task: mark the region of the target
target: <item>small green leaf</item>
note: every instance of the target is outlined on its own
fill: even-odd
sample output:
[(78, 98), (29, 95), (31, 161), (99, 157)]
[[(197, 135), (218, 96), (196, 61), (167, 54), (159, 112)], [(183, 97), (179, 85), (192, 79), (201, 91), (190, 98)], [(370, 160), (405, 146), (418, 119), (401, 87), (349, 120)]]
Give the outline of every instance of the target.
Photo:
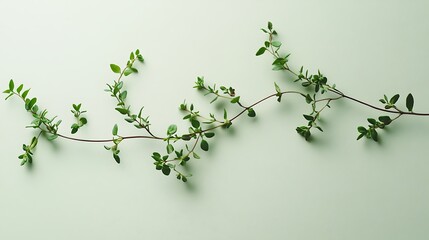
[(193, 157), (196, 159), (200, 159), (200, 157), (197, 153), (193, 152)]
[(115, 124), (112, 130), (112, 133), (115, 137), (118, 133), (118, 126), (119, 125)]
[(57, 134), (48, 134), (47, 137), (48, 140), (51, 141), (55, 140), (58, 136)]
[(270, 42), (269, 41), (265, 41), (264, 44), (267, 49), (270, 45)]
[(365, 133), (367, 133), (367, 129), (365, 127), (361, 126), (360, 125), (357, 129), (359, 133), (367, 134)]
[(386, 125), (390, 124), (392, 121), (390, 117), (388, 116), (380, 116), (379, 119), (379, 121), (385, 124)]
[(279, 86), (274, 82), (276, 92), (280, 94), (281, 92), (281, 90)]
[(249, 108), (248, 110), (248, 114), (246, 114), (250, 117), (255, 117), (256, 115), (256, 113), (253, 108)]
[(31, 99), (28, 103), (28, 104), (26, 108), (27, 110), (31, 110), (37, 101), (37, 98), (35, 98)]
[(272, 70), (277, 71), (284, 70), (285, 69), (283, 65), (275, 65), (272, 69)]
[(372, 118), (368, 118), (367, 121), (372, 124), (374, 125), (378, 122), (376, 120)]
[(83, 125), (87, 124), (87, 122), (88, 122), (86, 118), (83, 117), (79, 119), (80, 123)]
[(225, 108), (224, 111), (224, 119), (227, 119), (228, 115), (227, 117), (227, 112)]
[(19, 87), (17, 88), (17, 92), (18, 94), (22, 91), (23, 87), (23, 84), (19, 85)]
[(125, 91), (121, 92), (121, 94), (119, 95), (119, 99), (122, 101), (124, 101), (126, 99), (127, 95), (127, 91)]
[(398, 100), (400, 96), (401, 95), (397, 94), (395, 95), (391, 98), (389, 102), (392, 104), (395, 104)]
[(162, 168), (162, 173), (167, 176), (170, 174), (171, 170), (169, 166), (165, 165), (163, 165)]
[(204, 135), (206, 136), (204, 137), (211, 138), (215, 136), (215, 133), (213, 132), (206, 132)]
[(141, 54), (137, 54), (137, 58), (142, 64), (144, 61), (144, 59)]
[(124, 71), (124, 75), (127, 76), (134, 72), (132, 69), (127, 67)]
[(168, 154), (172, 153), (174, 150), (174, 148), (172, 144), (168, 144), (166, 148)]
[(378, 140), (378, 135), (377, 131), (373, 128), (370, 128), (370, 132), (371, 136), (372, 139), (377, 142)]
[(119, 155), (118, 155), (114, 153), (113, 156), (113, 157), (118, 164), (120, 163), (120, 159)]
[(256, 53), (256, 56), (261, 56), (259, 55), (265, 54), (263, 53), (267, 50), (266, 49), (265, 47), (261, 47)]
[(273, 25), (269, 20), (268, 25), (269, 26), (267, 26), (270, 31), (272, 30), (273, 26)]
[(9, 82), (9, 89), (11, 92), (14, 91), (14, 81), (11, 79)]
[(414, 101), (413, 95), (410, 93), (409, 93), (406, 99), (406, 106), (408, 110), (408, 111), (412, 112), (413, 111)]
[(234, 98), (231, 100), (231, 103), (238, 103), (240, 98), (240, 96), (238, 96)]
[(172, 135), (176, 133), (177, 131), (177, 126), (173, 124), (169, 126), (167, 130), (167, 135), (171, 136)]
[(313, 101), (312, 97), (308, 94), (305, 96), (306, 100), (306, 101), (308, 104), (312, 102)]
[(74, 127), (72, 126), (71, 134), (74, 134), (78, 131), (79, 127)]
[(29, 147), (31, 149), (33, 149), (37, 146), (38, 142), (38, 138), (34, 137), (33, 138)]
[(110, 66), (111, 70), (115, 73), (121, 73), (121, 69), (118, 65), (112, 64), (110, 64)]
[(278, 41), (274, 41), (270, 44), (273, 44), (271, 45), (277, 48), (279, 48), (282, 44), (282, 43)]
[(314, 121), (314, 117), (310, 115), (304, 115), (306, 114), (303, 115), (306, 120), (310, 121)]
[(30, 90), (30, 89), (27, 90), (22, 93), (22, 98), (25, 99), (26, 99), (26, 97), (28, 94)]
[(116, 110), (120, 113), (124, 115), (128, 114), (129, 110), (124, 108), (115, 108), (115, 110)]
[(202, 150), (207, 151), (209, 150), (209, 145), (207, 141), (206, 140), (202, 140), (200, 146)]
[(199, 128), (200, 126), (200, 122), (199, 121), (195, 119), (191, 119), (191, 125), (195, 128)]

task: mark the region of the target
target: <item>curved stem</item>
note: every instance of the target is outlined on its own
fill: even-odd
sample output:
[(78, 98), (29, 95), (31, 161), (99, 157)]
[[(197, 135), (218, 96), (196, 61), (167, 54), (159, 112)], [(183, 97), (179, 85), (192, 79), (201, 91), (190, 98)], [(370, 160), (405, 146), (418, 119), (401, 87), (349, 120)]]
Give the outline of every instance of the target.
[[(61, 134), (57, 134), (57, 136), (62, 138), (74, 141), (84, 142), (97, 143), (109, 142), (113, 142), (113, 139), (87, 139), (77, 138), (66, 136)], [(129, 136), (121, 137), (122, 140), (131, 139), (150, 139), (159, 140), (163, 140), (163, 138), (148, 136), (141, 136), (137, 135), (135, 136)]]

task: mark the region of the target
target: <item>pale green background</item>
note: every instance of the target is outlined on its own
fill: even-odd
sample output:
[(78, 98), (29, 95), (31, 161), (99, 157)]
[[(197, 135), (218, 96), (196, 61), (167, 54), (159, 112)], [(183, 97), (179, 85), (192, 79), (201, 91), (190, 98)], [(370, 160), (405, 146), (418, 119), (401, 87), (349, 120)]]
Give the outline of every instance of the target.
[[(240, 118), (229, 132), (219, 131), (211, 145), (212, 151), (201, 154), (203, 159), (193, 163), (190, 169), (195, 175), (189, 184), (182, 184), (173, 177), (165, 177), (154, 169), (150, 156), (153, 151), (162, 151), (165, 145), (151, 141), (131, 141), (123, 144), (122, 164), (117, 165), (102, 145), (71, 142), (59, 139), (54, 145), (41, 140), (33, 167), (18, 167), (22, 143), (31, 140), (32, 131), (23, 127), (31, 120), (17, 99), (1, 103), (0, 216), (0, 239), (196, 239), (295, 239), (299, 240), (364, 239), (429, 239), (429, 169), (427, 139), (429, 123), (427, 118), (405, 117), (380, 134), (382, 142), (356, 141), (356, 127), (366, 123), (366, 117), (377, 117), (379, 113), (348, 101), (335, 102), (323, 115), (324, 134), (316, 133), (313, 143), (306, 143), (293, 129), (306, 123), (301, 114), (309, 112), (308, 106), (296, 97), (286, 97), (280, 105), (274, 99), (257, 107), (258, 119)], [(177, 106), (185, 99), (196, 104), (203, 112), (216, 111), (192, 87), (196, 76), (204, 75), (207, 82), (234, 86), (246, 104), (274, 92), (274, 80), (284, 89), (295, 88), (286, 74), (271, 71), (269, 56), (258, 57), (253, 56), (266, 38), (259, 29), (271, 19), (291, 57), (291, 66), (300, 67), (302, 63), (314, 72), (319, 69), (344, 92), (375, 104), (382, 94), (415, 94), (415, 111), (429, 111), (428, 79), (429, 27), (428, 1), (318, 1), (314, 0), (278, 1), (1, 1), (0, 5), (0, 77), (3, 90), (11, 77), (32, 88), (32, 96), (37, 96), (41, 105), (64, 120), (62, 132), (68, 132), (73, 119), (69, 111), (71, 103), (82, 102), (90, 122), (78, 135), (84, 137), (109, 137), (113, 123), (121, 123), (121, 134), (136, 133), (113, 109), (114, 101), (102, 90), (114, 77), (108, 66), (111, 62), (123, 65), (130, 51), (140, 48), (147, 61), (140, 74), (127, 80), (130, 100), (135, 108), (143, 104), (151, 117), (154, 132), (163, 134), (170, 123), (178, 123), (183, 131), (183, 125)]]

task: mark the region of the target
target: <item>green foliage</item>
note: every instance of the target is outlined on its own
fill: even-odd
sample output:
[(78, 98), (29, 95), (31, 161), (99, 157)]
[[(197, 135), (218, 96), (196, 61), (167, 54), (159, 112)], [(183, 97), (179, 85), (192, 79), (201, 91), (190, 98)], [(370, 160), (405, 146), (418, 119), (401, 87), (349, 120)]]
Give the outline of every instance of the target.
[(88, 122), (87, 118), (80, 116), (88, 111), (81, 110), (82, 103), (81, 105), (81, 103), (79, 104), (72, 104), (72, 108), (73, 108), (71, 111), (73, 114), (76, 120), (76, 122), (71, 125), (71, 133), (74, 134), (82, 127), (88, 123)]
[(407, 96), (406, 101), (406, 106), (409, 112), (412, 112), (413, 111), (414, 103), (414, 99), (412, 94), (410, 92)]
[[(52, 141), (59, 137), (70, 140), (86, 142), (109, 142), (114, 144), (103, 147), (110, 152), (118, 165), (121, 161), (119, 145), (123, 140), (140, 138), (157, 140), (165, 142), (165, 153), (153, 152), (152, 156), (156, 170), (167, 176), (174, 174), (179, 181), (187, 182), (191, 175), (182, 173), (181, 169), (193, 159), (201, 159), (197, 151), (210, 151), (209, 141), (216, 136), (215, 131), (219, 128), (228, 129), (236, 119), (245, 113), (249, 117), (257, 117), (254, 109), (259, 104), (271, 98), (281, 102), (283, 96), (293, 94), (303, 98), (308, 107), (309, 111), (302, 115), (307, 124), (297, 127), (296, 132), (308, 141), (312, 136), (312, 129), (324, 130), (319, 126), (322, 112), (326, 109), (331, 107), (329, 103), (341, 99), (347, 99), (389, 114), (395, 114), (395, 117), (384, 115), (374, 118), (368, 118), (368, 126), (358, 126), (358, 140), (365, 137), (374, 141), (379, 141), (379, 130), (387, 127), (400, 117), (404, 115), (410, 115), (429, 116), (429, 114), (413, 113), (414, 103), (414, 98), (411, 93), (406, 97), (405, 104), (407, 111), (402, 110), (398, 107), (400, 95), (396, 94), (389, 98), (385, 94), (380, 101), (385, 107), (380, 108), (346, 95), (336, 88), (335, 84), (330, 85), (327, 78), (319, 71), (312, 74), (302, 66), (297, 72), (289, 67), (290, 54), (283, 51), (285, 44), (277, 40), (277, 32), (269, 21), (266, 28), (261, 29), (268, 37), (256, 52), (257, 56), (268, 54), (273, 57), (272, 70), (277, 71), (286, 71), (297, 85), (298, 90), (288, 91), (282, 91), (278, 84), (274, 83), (275, 92), (249, 105), (245, 105), (243, 97), (238, 95), (235, 88), (224, 86), (209, 85), (205, 83), (204, 77), (197, 77), (194, 88), (201, 92), (206, 96), (211, 96), (210, 103), (224, 100), (223, 119), (212, 113), (204, 114), (197, 110), (194, 104), (189, 104), (184, 101), (179, 107), (180, 111), (184, 113), (183, 119), (188, 124), (187, 131), (179, 133), (176, 124), (170, 124), (162, 137), (151, 133), (148, 116), (143, 116), (143, 106), (139, 112), (134, 112), (128, 101), (128, 94), (123, 78), (139, 72), (135, 65), (136, 62), (144, 63), (144, 59), (138, 49), (129, 54), (129, 59), (123, 67), (110, 63), (110, 68), (116, 77), (105, 89), (115, 101), (115, 111), (124, 117), (124, 120), (137, 128), (146, 131), (146, 135), (120, 136), (118, 124), (113, 125), (111, 139), (82, 139), (69, 137), (58, 133), (61, 120), (55, 120), (57, 117), (49, 118), (47, 109), (40, 109), (38, 105), (38, 98), (28, 96), (31, 89), (24, 89), (24, 84), (17, 84), (11, 79), (3, 93), (7, 94), (6, 100), (13, 96), (19, 97), (23, 101), (25, 110), (33, 117), (30, 127), (40, 132), (31, 141), (29, 145), (23, 144), (24, 153), (19, 156), (22, 165), (33, 162), (33, 153), (38, 143), (39, 136), (43, 136)], [(87, 112), (82, 109), (82, 103), (72, 105), (72, 113), (77, 121), (71, 125), (71, 133), (75, 134), (82, 127), (88, 123), (88, 119), (82, 115)], [(229, 108), (240, 108), (237, 112)]]
[(115, 73), (121, 73), (121, 69), (118, 65), (114, 64), (110, 64), (110, 66), (111, 70)]

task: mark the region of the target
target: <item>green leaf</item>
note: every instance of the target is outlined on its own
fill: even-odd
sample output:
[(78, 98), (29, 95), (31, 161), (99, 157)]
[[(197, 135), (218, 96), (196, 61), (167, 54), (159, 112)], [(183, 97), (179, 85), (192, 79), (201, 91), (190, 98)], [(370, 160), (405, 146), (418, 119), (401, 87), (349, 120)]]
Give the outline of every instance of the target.
[(280, 94), (281, 92), (281, 90), (279, 86), (274, 82), (276, 92)]
[(200, 159), (200, 157), (197, 153), (193, 152), (193, 157), (196, 159)]
[(71, 134), (74, 134), (78, 131), (79, 127), (74, 127), (72, 126)]
[(370, 128), (370, 132), (371, 136), (372, 139), (377, 142), (378, 140), (378, 135), (377, 131), (373, 128)]
[(137, 58), (142, 64), (144, 61), (144, 59), (141, 54), (137, 54)]
[(124, 75), (127, 76), (134, 72), (132, 69), (127, 67), (124, 71)]
[(224, 111), (224, 119), (227, 119), (228, 115), (227, 117), (227, 112), (225, 108)]
[(283, 65), (275, 65), (272, 69), (272, 70), (277, 71), (284, 70), (285, 69)]
[(23, 84), (19, 85), (19, 87), (17, 88), (17, 92), (18, 94), (22, 91), (23, 87)]
[(367, 129), (365, 127), (361, 126), (360, 125), (357, 129), (359, 133), (367, 134), (365, 133), (367, 133)]
[(78, 120), (81, 122), (82, 125), (88, 124), (86, 123), (88, 122), (86, 118), (83, 117)]
[(31, 110), (37, 101), (37, 98), (34, 98), (29, 101), (27, 106), (26, 107), (27, 110)]
[(38, 138), (34, 137), (33, 138), (29, 147), (31, 149), (33, 149), (37, 146), (38, 142)]
[(121, 92), (121, 94), (119, 95), (119, 99), (122, 101), (124, 101), (127, 97), (127, 91), (125, 91)]
[(162, 173), (167, 176), (170, 174), (171, 170), (169, 166), (165, 165), (163, 165), (162, 168)]
[(240, 98), (240, 96), (238, 96), (234, 98), (231, 100), (231, 103), (238, 103)]
[(47, 137), (48, 140), (51, 141), (55, 140), (58, 136), (57, 134), (48, 134)]
[(113, 157), (118, 164), (120, 163), (120, 159), (119, 155), (115, 154), (113, 154)]
[(128, 114), (129, 110), (124, 108), (115, 108), (115, 110), (116, 110), (120, 113), (124, 115)]
[(28, 94), (30, 90), (30, 89), (27, 90), (22, 93), (22, 98), (25, 99), (26, 99), (26, 97)]
[(207, 141), (206, 140), (202, 140), (200, 146), (202, 150), (207, 151), (209, 150), (209, 145)]
[(11, 92), (14, 91), (14, 81), (11, 79), (9, 82), (9, 89)]
[(206, 136), (204, 137), (211, 138), (215, 136), (215, 133), (213, 132), (206, 132), (204, 135)]
[(414, 101), (413, 95), (410, 93), (409, 93), (406, 99), (406, 106), (408, 110), (408, 111), (412, 112), (413, 111)]
[(392, 104), (395, 104), (398, 100), (400, 96), (401, 95), (397, 94), (395, 95), (391, 98), (389, 102)]
[(306, 120), (310, 121), (314, 121), (314, 117), (310, 115), (304, 115), (306, 114), (303, 115)]
[(174, 148), (172, 144), (168, 144), (166, 148), (168, 154), (172, 153), (174, 150)]
[(388, 116), (380, 116), (379, 119), (379, 121), (385, 124), (386, 125), (390, 124), (392, 121), (390, 117)]
[(308, 94), (305, 96), (306, 100), (306, 101), (308, 104), (312, 102), (313, 101), (312, 97)]
[(365, 133), (361, 133), (357, 138), (357, 140), (361, 139), (362, 137), (366, 135)]
[(200, 126), (200, 122), (199, 121), (195, 119), (191, 119), (191, 123), (194, 128), (199, 128)]
[(121, 69), (118, 65), (112, 64), (110, 64), (110, 66), (111, 70), (115, 73), (121, 73)]
[(273, 44), (271, 45), (277, 48), (281, 46), (282, 44), (282, 43), (278, 41), (274, 41), (270, 44)]
[(255, 117), (256, 115), (256, 113), (253, 108), (249, 108), (248, 110), (248, 114), (246, 114), (250, 117)]
[(112, 133), (115, 137), (118, 133), (118, 126), (119, 125), (115, 124), (112, 130)]
[(273, 25), (269, 20), (268, 25), (268, 29), (271, 31), (273, 27)]
[(191, 135), (187, 134), (183, 135), (182, 136), (182, 140), (187, 141), (188, 141), (192, 138)]
[(270, 45), (270, 42), (269, 41), (265, 41), (264, 44), (267, 49)]
[(256, 56), (261, 56), (259, 55), (265, 54), (263, 53), (267, 50), (266, 49), (265, 47), (261, 47), (256, 53)]
[(372, 118), (368, 118), (367, 121), (372, 124), (374, 125), (378, 122), (376, 120)]
[(177, 126), (173, 124), (169, 126), (167, 130), (167, 135), (171, 136), (172, 135), (176, 133), (177, 131)]

